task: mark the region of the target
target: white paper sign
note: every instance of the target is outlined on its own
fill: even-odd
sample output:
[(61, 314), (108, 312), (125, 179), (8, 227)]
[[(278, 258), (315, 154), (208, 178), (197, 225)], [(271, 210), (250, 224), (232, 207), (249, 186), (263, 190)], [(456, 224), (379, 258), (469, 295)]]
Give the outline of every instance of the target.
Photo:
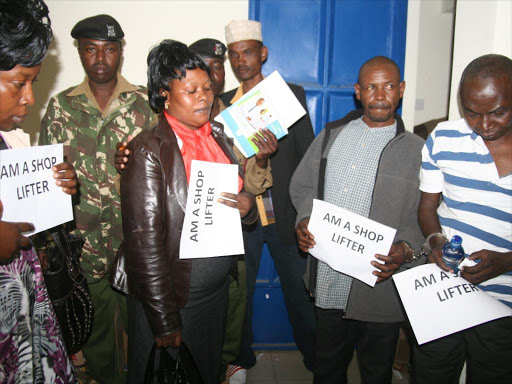
[(308, 228), (315, 238), (316, 245), (310, 250), (310, 254), (316, 258), (326, 263), (333, 269), (353, 277), (373, 287), (378, 279), (372, 273), (376, 268), (371, 265), (371, 261), (376, 260), (375, 254), (388, 254), (394, 238), (396, 230), (326, 202), (314, 199), (312, 212), (309, 223)]
[(489, 321), (508, 316), (512, 316), (512, 308), (498, 301), (461, 277), (443, 271), (435, 264), (425, 264), (397, 274), (392, 276), (418, 342), (422, 344)]
[(244, 253), (244, 248), (241, 225), (240, 215), (238, 210), (217, 202), (221, 192), (238, 193), (238, 166), (231, 164), (222, 164), (192, 160), (186, 212), (182, 230), (180, 248), (180, 259), (202, 258), (242, 254)]
[(29, 222), (35, 226), (35, 231), (29, 234), (34, 234), (66, 222), (73, 220), (73, 215), (71, 197), (63, 192), (61, 188), (56, 185), (53, 176), (52, 166), (62, 162), (63, 156), (63, 144), (54, 144), (56, 145), (39, 146), (0, 151), (0, 198), (4, 206), (3, 221), (20, 222)]

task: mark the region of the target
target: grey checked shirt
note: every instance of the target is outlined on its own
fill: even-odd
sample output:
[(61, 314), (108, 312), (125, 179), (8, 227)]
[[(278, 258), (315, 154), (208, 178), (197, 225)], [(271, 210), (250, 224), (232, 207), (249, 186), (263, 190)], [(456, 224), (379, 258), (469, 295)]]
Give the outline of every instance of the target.
[[(381, 154), (385, 146), (396, 135), (396, 121), (393, 125), (381, 128), (369, 128), (361, 118), (349, 123), (343, 128), (334, 142), (328, 154), (325, 178), (325, 201), (365, 217), (369, 216), (376, 174)], [(351, 277), (331, 269), (327, 264), (319, 261), (317, 276), (317, 284), (315, 305), (324, 309), (346, 309), (352, 282)]]

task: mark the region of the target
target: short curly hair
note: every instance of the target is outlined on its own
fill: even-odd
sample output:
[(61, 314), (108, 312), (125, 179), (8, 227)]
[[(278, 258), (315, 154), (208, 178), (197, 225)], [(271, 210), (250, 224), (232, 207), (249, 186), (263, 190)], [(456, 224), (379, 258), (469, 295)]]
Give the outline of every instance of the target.
[(48, 8), (42, 0), (0, 0), (0, 71), (9, 71), (17, 65), (25, 67), (32, 67), (40, 64), (46, 56), (48, 51), (48, 47), (51, 42), (53, 37)]
[(481, 79), (495, 79), (504, 76), (510, 80), (512, 80), (512, 60), (508, 57), (497, 54), (487, 54), (474, 59), (463, 71), (459, 85), (459, 96), (462, 103), (463, 101), (463, 90), (466, 80), (478, 78)]
[(161, 95), (160, 89), (169, 90), (169, 83), (171, 80), (185, 78), (187, 70), (202, 69), (209, 74), (209, 68), (202, 58), (199, 54), (190, 50), (185, 44), (173, 40), (167, 39), (151, 49), (147, 59), (148, 69), (147, 68), (149, 102), (151, 107), (157, 114), (163, 110), (166, 97)]

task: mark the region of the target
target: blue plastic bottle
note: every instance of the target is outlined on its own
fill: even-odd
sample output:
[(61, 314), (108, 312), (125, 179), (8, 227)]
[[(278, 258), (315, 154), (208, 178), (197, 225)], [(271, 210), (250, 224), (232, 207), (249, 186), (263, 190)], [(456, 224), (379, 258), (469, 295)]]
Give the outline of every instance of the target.
[(463, 261), (464, 257), (464, 250), (462, 246), (461, 247), (462, 240), (461, 236), (456, 235), (452, 237), (451, 241), (447, 243), (443, 246), (442, 253), (442, 258), (444, 262), (448, 267), (453, 269), (454, 273), (458, 273), (459, 269), (458, 268), (459, 264)]

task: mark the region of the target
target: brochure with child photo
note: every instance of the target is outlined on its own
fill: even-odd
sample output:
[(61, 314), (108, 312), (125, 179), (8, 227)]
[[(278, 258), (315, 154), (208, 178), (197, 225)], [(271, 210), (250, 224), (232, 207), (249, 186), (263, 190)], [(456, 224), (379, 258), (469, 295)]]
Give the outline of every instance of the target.
[(251, 139), (255, 135), (259, 134), (260, 129), (266, 128), (273, 132), (278, 140), (288, 134), (288, 128), (303, 116), (306, 112), (291, 90), (278, 72), (275, 71), (267, 77), (231, 106), (214, 119), (223, 124), (226, 134), (234, 140), (235, 144), (247, 158), (256, 154), (258, 149)]

